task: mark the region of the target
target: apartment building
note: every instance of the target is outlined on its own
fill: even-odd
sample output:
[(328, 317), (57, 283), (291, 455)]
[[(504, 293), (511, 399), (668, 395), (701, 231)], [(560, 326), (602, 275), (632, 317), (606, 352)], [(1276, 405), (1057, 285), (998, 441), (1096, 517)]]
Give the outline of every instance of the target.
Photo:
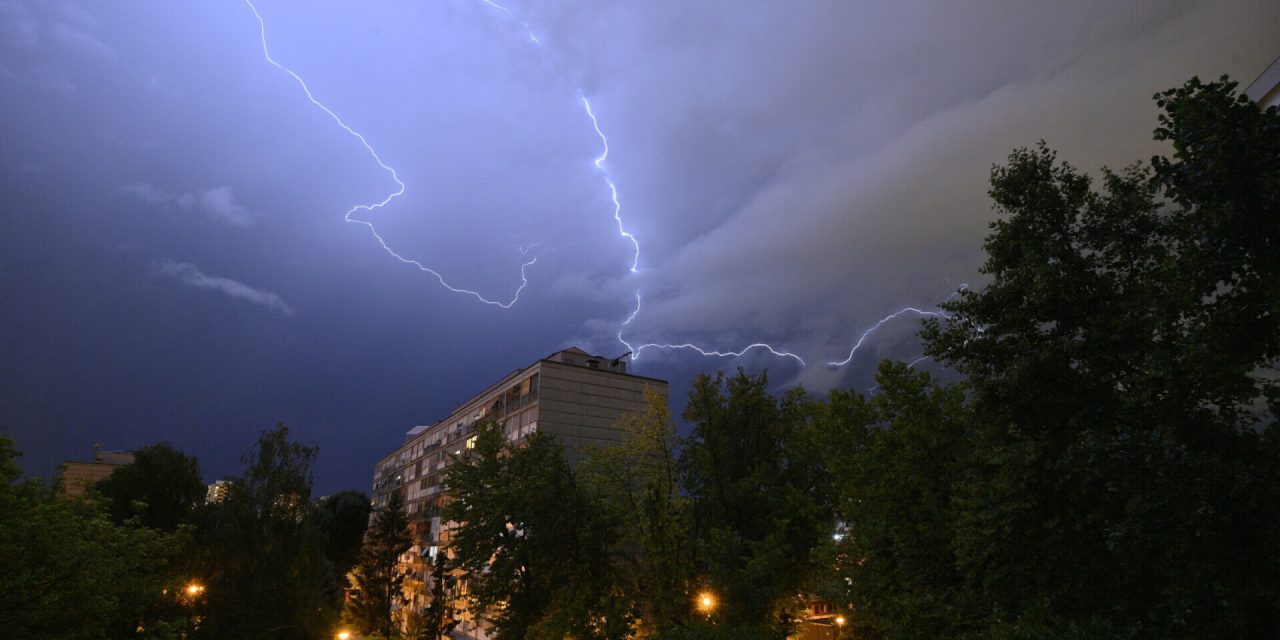
[(126, 451), (103, 451), (95, 444), (94, 461), (66, 461), (60, 466), (57, 474), (61, 481), (62, 492), (70, 496), (80, 496), (85, 494), (92, 485), (111, 476), (116, 469), (134, 462), (134, 453)]
[[(643, 410), (647, 388), (666, 398), (667, 381), (628, 373), (626, 356), (612, 359), (593, 355), (575, 347), (559, 351), (505, 376), (462, 403), (447, 418), (409, 430), (404, 444), (376, 464), (372, 492), (375, 509), (383, 505), (394, 492), (402, 494), (416, 543), (405, 558), (411, 569), (411, 582), (422, 586), (411, 590), (410, 607), (425, 607), (430, 564), (438, 552), (449, 544), (448, 523), (441, 523), (440, 512), (446, 498), (443, 485), (446, 470), (456, 457), (474, 445), (476, 424), (490, 418), (502, 424), (507, 441), (516, 442), (536, 432), (553, 435), (564, 447), (570, 462), (578, 462), (589, 447), (606, 447), (621, 442), (623, 434), (614, 424), (623, 413)], [(459, 632), (472, 637), (485, 637), (474, 621), (466, 618)]]

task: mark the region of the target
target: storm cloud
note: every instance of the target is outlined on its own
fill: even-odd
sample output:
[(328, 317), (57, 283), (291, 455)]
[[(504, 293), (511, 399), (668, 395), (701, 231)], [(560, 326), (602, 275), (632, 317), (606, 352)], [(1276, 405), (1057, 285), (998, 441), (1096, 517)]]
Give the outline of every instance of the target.
[[(264, 60), (257, 20), (244, 2), (99, 2), (0, 0), (3, 227), (0, 231), (1, 427), (14, 433), (35, 473), (88, 451), (94, 441), (121, 449), (165, 438), (200, 454), (211, 477), (227, 471), (258, 429), (284, 419), (321, 447), (322, 488), (364, 486), (372, 463), (414, 425), (429, 422), (506, 372), (571, 343), (612, 356), (644, 343), (690, 343), (725, 352), (763, 341), (805, 358), (807, 368), (758, 348), (740, 358), (703, 358), (688, 350), (645, 349), (635, 366), (640, 373), (672, 379), (675, 401), (694, 372), (739, 366), (769, 371), (777, 386), (870, 388), (877, 360), (919, 357), (918, 317), (907, 313), (883, 324), (845, 367), (831, 368), (875, 323), (907, 305), (928, 311), (966, 282), (980, 287), (981, 243), (993, 216), (986, 194), (988, 171), (1014, 148), (1044, 140), (1079, 168), (1120, 167), (1156, 154), (1154, 93), (1188, 80), (1228, 75), (1247, 84), (1280, 53), (1274, 37), (1280, 6), (1266, 1), (898, 3), (509, 2), (513, 19), (478, 0), (354, 3), (257, 1), (273, 57), (305, 78), (314, 95), (365, 138), (405, 184), (405, 193), (384, 207), (357, 211), (395, 252), (438, 270), (452, 285), (506, 301), (520, 288), (520, 265), (537, 254), (518, 304), (505, 311), (441, 288), (434, 278), (388, 255), (367, 227), (343, 220), (348, 209), (382, 202), (398, 186), (354, 137), (311, 103), (293, 78)], [(642, 246), (637, 273), (630, 273), (632, 246), (618, 232), (609, 189), (594, 163), (605, 149), (581, 105), (588, 97), (610, 146), (605, 168), (617, 186), (623, 224)]]

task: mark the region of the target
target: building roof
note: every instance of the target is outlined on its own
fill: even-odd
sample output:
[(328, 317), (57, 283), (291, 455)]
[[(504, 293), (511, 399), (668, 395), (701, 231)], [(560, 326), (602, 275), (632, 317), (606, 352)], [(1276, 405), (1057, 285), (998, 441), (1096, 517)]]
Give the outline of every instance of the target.
[(1280, 104), (1280, 58), (1277, 58), (1272, 64), (1257, 77), (1245, 90), (1247, 96), (1264, 107), (1273, 105)]
[[(570, 347), (554, 352), (545, 357), (526, 366), (514, 370), (454, 407), (450, 414), (441, 420), (437, 420), (429, 424), (415, 426), (406, 433), (406, 441), (429, 430), (442, 422), (450, 418), (463, 408), (494, 390), (503, 386), (532, 367), (541, 363), (553, 363), (577, 366), (577, 362), (584, 362), (590, 360), (617, 365), (627, 354), (613, 358), (595, 355), (575, 346)], [(593, 370), (637, 377), (644, 377), (622, 371), (605, 368), (593, 369)], [(655, 378), (645, 378), (661, 382), (666, 382)]]

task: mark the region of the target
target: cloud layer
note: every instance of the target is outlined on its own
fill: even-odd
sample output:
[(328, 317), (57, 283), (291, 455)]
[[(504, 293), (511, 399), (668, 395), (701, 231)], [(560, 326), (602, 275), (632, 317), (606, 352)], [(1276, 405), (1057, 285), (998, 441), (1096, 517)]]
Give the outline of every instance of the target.
[(249, 228), (254, 226), (257, 216), (248, 210), (237, 201), (229, 186), (222, 186), (179, 193), (166, 192), (149, 183), (138, 182), (127, 185), (121, 189), (122, 193), (135, 197), (152, 205), (165, 208), (177, 208), (184, 211), (197, 211), (203, 214), (209, 219), (232, 227)]
[[(1276, 57), (1280, 4), (1259, 0), (1031, 3), (847, 2), (787, 3), (510, 0), (514, 21), (480, 0), (436, 2), (259, 2), (273, 56), (305, 77), (314, 94), (367, 139), (407, 185), (391, 206), (361, 212), (396, 252), (438, 270), (451, 284), (507, 301), (520, 285), (521, 248), (540, 246), (519, 303), (505, 311), (443, 289), (434, 278), (387, 255), (366, 228), (342, 221), (352, 205), (379, 202), (396, 187), (356, 140), (310, 103), (293, 78), (263, 60), (258, 22), (243, 3), (0, 1), (0, 300), (0, 391), (0, 425), (47, 449), (30, 457), (41, 473), (96, 441), (124, 448), (165, 438), (194, 447), (213, 476), (233, 470), (239, 446), (275, 420), (286, 419), (327, 453), (317, 477), (341, 478), (324, 489), (367, 485), (369, 465), (413, 425), (427, 422), (507, 372), (569, 343), (614, 356), (627, 349), (615, 337), (642, 292), (643, 307), (623, 333), (631, 343), (688, 343), (727, 353), (763, 341), (804, 358), (808, 367), (758, 348), (742, 357), (705, 358), (690, 350), (645, 350), (636, 371), (672, 381), (676, 411), (692, 374), (719, 368), (769, 369), (776, 384), (868, 389), (877, 360), (920, 356), (915, 313), (897, 316), (871, 334), (847, 366), (829, 370), (877, 321), (906, 306), (928, 311), (965, 282), (980, 286), (981, 243), (993, 215), (986, 195), (988, 171), (1014, 148), (1044, 139), (1078, 167), (1121, 166), (1162, 152), (1149, 138), (1157, 114), (1150, 95), (1196, 75), (1250, 80)], [(594, 163), (604, 149), (582, 107), (580, 92), (589, 99), (610, 144), (606, 167), (618, 187), (624, 224), (642, 246), (638, 273), (629, 273), (632, 245), (618, 234), (610, 193)], [(530, 42), (520, 20), (536, 31), (542, 46)]]
[(268, 308), (288, 316), (294, 315), (295, 310), (284, 301), (277, 293), (252, 287), (241, 282), (225, 277), (207, 275), (196, 266), (190, 263), (167, 260), (153, 264), (153, 269), (157, 275), (175, 280), (189, 287), (219, 292), (233, 299), (245, 301)]

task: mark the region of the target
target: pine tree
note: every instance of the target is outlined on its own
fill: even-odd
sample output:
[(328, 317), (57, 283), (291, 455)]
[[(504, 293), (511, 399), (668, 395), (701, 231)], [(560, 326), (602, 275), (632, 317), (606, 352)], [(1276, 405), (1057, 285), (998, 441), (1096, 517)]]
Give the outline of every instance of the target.
[(401, 494), (393, 493), (386, 504), (379, 509), (365, 538), (358, 562), (353, 572), (353, 596), (348, 612), (362, 632), (390, 636), (396, 627), (392, 607), (403, 602), (401, 586), (407, 574), (400, 565), (400, 556), (413, 545)]

